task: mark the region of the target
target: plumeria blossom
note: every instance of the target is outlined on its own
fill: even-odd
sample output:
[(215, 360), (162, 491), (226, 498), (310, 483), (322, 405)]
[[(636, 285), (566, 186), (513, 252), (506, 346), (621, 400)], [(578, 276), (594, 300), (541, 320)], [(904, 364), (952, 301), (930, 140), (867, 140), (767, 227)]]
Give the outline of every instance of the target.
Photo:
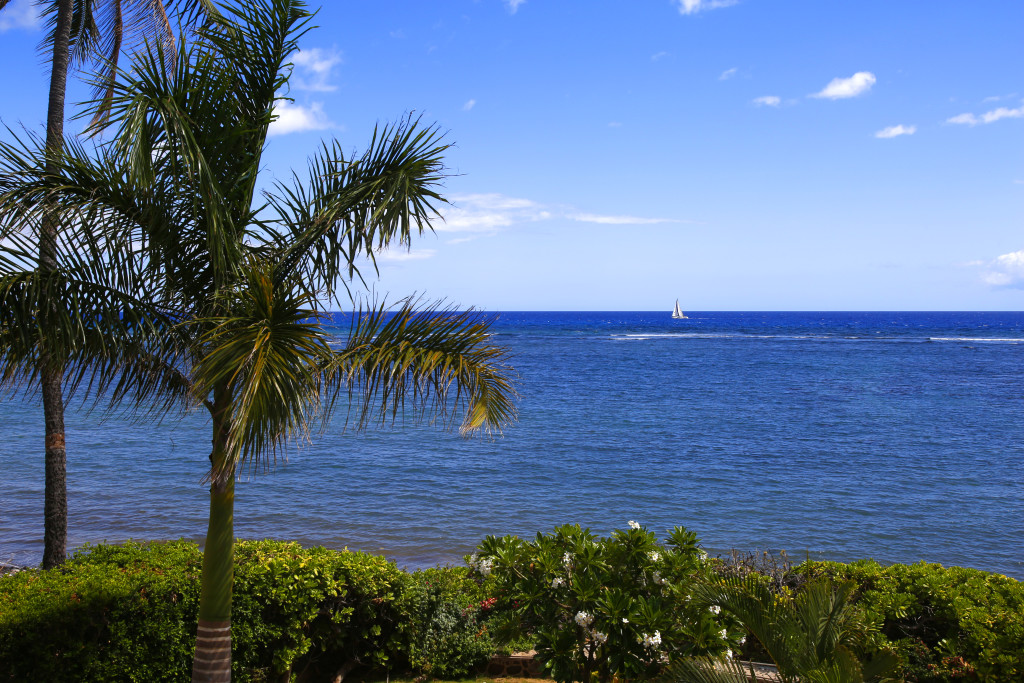
[(662, 577), (659, 572), (652, 572), (652, 579), (656, 584), (663, 585), (667, 584), (667, 580)]
[(651, 551), (649, 554), (650, 559), (654, 562), (658, 562), (660, 560), (661, 556), (659, 552), (655, 551)]
[(742, 645), (746, 643), (747, 638), (745, 635), (741, 637), (739, 641), (739, 644)]
[(727, 636), (728, 634), (726, 629), (722, 629), (720, 632), (720, 636), (724, 639), (728, 637)]
[(727, 649), (725, 654), (727, 659), (733, 659), (733, 652), (731, 649)]
[(556, 577), (552, 580), (551, 587), (553, 588), (557, 588), (565, 586), (565, 580), (560, 577)]
[(658, 647), (661, 643), (660, 631), (656, 630), (653, 635), (642, 634), (644, 635), (638, 638), (638, 642), (646, 647), (651, 648)]
[(717, 605), (712, 605), (709, 609), (710, 612), (716, 615), (720, 614), (721, 612), (721, 607)]
[(703, 561), (707, 559), (708, 555), (707, 554), (704, 550), (699, 549), (697, 552), (698, 558)]
[(629, 622), (628, 618), (623, 617), (621, 620), (623, 624), (628, 624)]
[(585, 611), (579, 611), (575, 616), (575, 620), (578, 625), (584, 628), (588, 628), (593, 621), (594, 617), (590, 614)]
[(593, 631), (591, 634), (593, 641), (599, 644), (604, 644), (608, 639), (608, 635), (604, 633), (597, 631)]
[(572, 560), (572, 554), (568, 552), (565, 552), (563, 556), (563, 563), (565, 566), (569, 566), (571, 564)]
[(476, 568), (478, 572), (484, 576), (489, 575), (493, 569), (493, 560), (484, 558), (478, 561)]
[(632, 529), (638, 529), (640, 528), (640, 524), (633, 520), (629, 520), (628, 522), (628, 526)]

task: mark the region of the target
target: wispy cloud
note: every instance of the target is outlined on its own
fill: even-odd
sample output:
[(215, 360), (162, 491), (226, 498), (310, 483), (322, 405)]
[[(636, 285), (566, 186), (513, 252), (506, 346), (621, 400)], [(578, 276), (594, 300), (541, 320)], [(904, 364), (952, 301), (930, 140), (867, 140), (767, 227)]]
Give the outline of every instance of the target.
[(390, 262), (402, 262), (428, 259), (432, 257), (436, 254), (436, 250), (430, 249), (415, 249), (407, 251), (401, 248), (394, 250), (390, 249), (377, 252), (375, 256), (377, 261)]
[(622, 123), (617, 121), (612, 121), (607, 124), (609, 128), (618, 128), (622, 126)]
[(462, 108), (465, 111), (472, 110), (476, 103), (476, 99), (470, 99), (465, 102)]
[(1003, 107), (988, 111), (978, 117), (972, 113), (964, 113), (947, 119), (947, 123), (974, 126), (980, 124), (988, 124), (1006, 118), (1024, 118), (1024, 106), (1014, 109)]
[(40, 24), (38, 13), (31, 0), (14, 0), (2, 11), (0, 11), (0, 33), (15, 29), (26, 29), (30, 30), (38, 28)]
[(669, 56), (670, 53), (666, 51), (661, 51), (656, 53), (651, 56), (651, 61), (657, 62), (666, 57)]
[(306, 50), (301, 50), (292, 57), (292, 62), (296, 68), (290, 81), (290, 85), (296, 89), (320, 92), (330, 92), (336, 90), (337, 86), (329, 82), (335, 67), (343, 62), (341, 52), (334, 49), (313, 48)]
[[(647, 225), (671, 223), (684, 223), (688, 221), (671, 218), (597, 214), (578, 210), (571, 207), (559, 207), (547, 206), (527, 199), (511, 197), (497, 193), (453, 195), (453, 206), (444, 212), (444, 222), (434, 226), (438, 232), (493, 233), (503, 228), (518, 224), (557, 219), (608, 225)], [(461, 238), (457, 241), (465, 241), (469, 238)]]
[(885, 139), (906, 135), (913, 135), (916, 131), (916, 126), (914, 125), (905, 126), (901, 124), (894, 126), (890, 126), (876, 132), (874, 137)]
[(842, 99), (856, 97), (868, 91), (877, 82), (874, 73), (864, 71), (856, 73), (848, 78), (835, 78), (821, 91), (809, 96), (815, 98), (834, 99)]
[(722, 81), (727, 80), (733, 77), (738, 73), (738, 67), (734, 67), (726, 70), (720, 74), (718, 80)]
[(751, 102), (756, 106), (760, 107), (764, 106), (777, 107), (782, 103), (780, 97), (771, 95), (773, 96), (764, 96), (756, 98)]
[(680, 14), (685, 15), (691, 15), (703, 11), (732, 6), (738, 4), (739, 0), (676, 0)]
[(511, 14), (515, 14), (518, 10), (519, 6), (526, 2), (526, 0), (504, 0), (506, 6)]
[(676, 219), (658, 218), (649, 218), (637, 217), (626, 215), (603, 215), (587, 213), (577, 213), (566, 216), (574, 221), (610, 225), (644, 225), (670, 223), (678, 223), (685, 222)]
[(982, 277), (983, 281), (990, 286), (998, 288), (1024, 289), (1024, 250), (1003, 254), (986, 264)]
[(440, 232), (493, 232), (500, 228), (519, 223), (530, 222), (549, 218), (551, 214), (535, 202), (525, 199), (516, 198), (496, 193), (452, 195), (453, 207), (444, 212), (444, 222), (434, 226)]
[(314, 102), (307, 106), (298, 105), (285, 99), (277, 102), (274, 112), (277, 118), (271, 123), (268, 132), (269, 136), (283, 135), (292, 133), (332, 128), (333, 126), (323, 109), (322, 103)]

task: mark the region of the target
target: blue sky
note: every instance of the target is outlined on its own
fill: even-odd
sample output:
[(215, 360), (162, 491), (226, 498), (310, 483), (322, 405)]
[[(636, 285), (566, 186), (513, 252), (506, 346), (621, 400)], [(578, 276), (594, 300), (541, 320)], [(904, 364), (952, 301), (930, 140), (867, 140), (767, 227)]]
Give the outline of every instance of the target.
[[(415, 241), (412, 251), (382, 254), (376, 291), (394, 298), (415, 292), (489, 310), (668, 310), (678, 296), (686, 310), (1020, 310), (1024, 304), (1024, 89), (1024, 4), (1018, 0), (899, 2), (648, 0), (379, 0), (332, 2), (322, 8), (297, 57), (291, 92), (265, 157), (268, 171), (280, 175), (301, 166), (322, 137), (339, 137), (349, 148), (362, 149), (376, 122), (394, 121), (410, 110), (439, 125), (453, 143), (446, 194), (454, 202), (434, 234)], [(41, 34), (28, 3), (16, 0), (0, 15), (0, 117), (6, 125), (42, 129), (48, 70), (36, 49)], [(68, 102), (84, 100), (86, 90), (74, 83)]]

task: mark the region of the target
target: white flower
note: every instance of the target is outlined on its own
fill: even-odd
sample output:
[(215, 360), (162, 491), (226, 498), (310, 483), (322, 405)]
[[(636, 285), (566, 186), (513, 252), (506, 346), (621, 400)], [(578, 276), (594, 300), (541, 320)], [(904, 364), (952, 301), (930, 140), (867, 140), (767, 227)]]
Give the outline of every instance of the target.
[(629, 622), (628, 618), (622, 618), (622, 620), (621, 620), (623, 624), (628, 624)]
[(469, 567), (475, 569), (479, 560), (479, 557), (477, 553), (472, 553), (469, 557), (467, 561)]
[(640, 525), (635, 521), (631, 520), (629, 521), (628, 522), (628, 526), (632, 529), (640, 529)]
[(591, 635), (594, 641), (599, 644), (604, 644), (608, 638), (607, 634), (596, 631), (593, 631)]
[(659, 561), (661, 556), (659, 555), (661, 554), (656, 551), (651, 551), (649, 554), (650, 559), (654, 562), (658, 562)]
[(485, 576), (489, 575), (493, 568), (493, 561), (490, 559), (482, 559), (477, 562), (476, 568), (479, 573)]
[(556, 577), (552, 580), (551, 587), (554, 588), (558, 588), (564, 586), (565, 584), (564, 580), (560, 577)]
[(720, 636), (724, 639), (728, 637), (727, 636), (728, 634), (726, 629), (722, 629), (720, 632)]
[(653, 581), (658, 584), (663, 585), (667, 584), (667, 580), (662, 577), (659, 572), (653, 572), (652, 575)]
[(702, 560), (706, 560), (708, 556), (706, 552), (703, 550), (698, 550), (697, 554), (699, 559)]
[(648, 648), (655, 647), (661, 644), (661, 640), (660, 631), (657, 631), (652, 635), (643, 634), (643, 636), (638, 638), (638, 642)]
[(716, 615), (720, 614), (721, 610), (720, 606), (716, 605), (714, 605), (709, 608), (710, 612)]
[(746, 636), (744, 636), (740, 638), (739, 643), (741, 645), (745, 644), (747, 639)]
[(733, 653), (731, 649), (727, 649), (725, 655), (726, 653), (726, 658), (731, 659), (733, 658)]
[(584, 611), (579, 611), (575, 616), (575, 620), (578, 625), (586, 629), (593, 621), (594, 617), (588, 613)]
[(566, 567), (570, 565), (572, 560), (572, 556), (570, 552), (565, 552), (563, 556), (563, 563)]

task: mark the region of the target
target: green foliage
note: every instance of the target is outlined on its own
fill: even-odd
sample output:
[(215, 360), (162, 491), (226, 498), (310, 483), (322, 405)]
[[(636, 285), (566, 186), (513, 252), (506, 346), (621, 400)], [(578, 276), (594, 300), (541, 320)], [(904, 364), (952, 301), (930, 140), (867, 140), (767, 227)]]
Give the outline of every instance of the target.
[(295, 543), (271, 541), (239, 542), (235, 552), (235, 595), (232, 608), (233, 666), (236, 679), (252, 671), (265, 671), (275, 675), (310, 668), (335, 671), (350, 663), (372, 669), (388, 668), (392, 654), (401, 647), (399, 601), (408, 580), (407, 575), (382, 557), (352, 552), (337, 552), (320, 547), (305, 549)]
[(966, 680), (999, 681), (1022, 680), (1024, 674), (1024, 584), (1004, 576), (972, 569), (925, 563), (883, 566), (873, 561), (859, 561), (851, 564), (828, 562), (806, 562), (795, 569), (812, 577), (825, 577), (831, 580), (852, 581), (857, 586), (858, 602), (877, 629), (874, 645), (879, 649), (891, 642), (897, 649), (905, 680), (926, 683)]
[(81, 551), (62, 567), (48, 571), (24, 571), (0, 580), (0, 681), (165, 681), (186, 680), (192, 656), (197, 615), (201, 556), (195, 544), (179, 541), (161, 544), (101, 546)]
[[(188, 681), (198, 612), (201, 553), (193, 542), (177, 542), (96, 546), (80, 552), (61, 569), (43, 572), (27, 571), (0, 579), (0, 681)], [(382, 557), (320, 548), (304, 549), (297, 544), (271, 541), (242, 542), (236, 548), (233, 636), (234, 681), (265, 680), (289, 670), (332, 674), (350, 662), (368, 669), (386, 668), (402, 651), (400, 599), (410, 578)]]
[(742, 634), (736, 629), (733, 635), (717, 614), (689, 602), (689, 593), (696, 581), (706, 573), (703, 552), (698, 549), (696, 535), (678, 526), (670, 535), (666, 546), (659, 545), (654, 534), (632, 522), (630, 528), (603, 539), (578, 526), (562, 526), (530, 543), (513, 536), (485, 539), (471, 565), (481, 574), (498, 577), (501, 613), (495, 634), (501, 641), (527, 633), (535, 637), (538, 656), (557, 681), (589, 681), (593, 675), (602, 680), (648, 677), (658, 670), (664, 657), (722, 653)]
[[(832, 683), (862, 683), (881, 680), (896, 666), (895, 658), (886, 653), (872, 658), (865, 656), (865, 647), (872, 629), (852, 600), (853, 583), (846, 583), (834, 588), (829, 582), (821, 580), (807, 584), (795, 597), (774, 590), (768, 577), (751, 574), (743, 578), (733, 577), (721, 578), (697, 585), (693, 592), (697, 604), (718, 606), (739, 621), (752, 637), (759, 642), (785, 683), (800, 681), (828, 681)], [(703, 657), (679, 660), (669, 670), (663, 680), (678, 683), (701, 681), (718, 681), (722, 683), (745, 683), (748, 676), (732, 662)]]
[(429, 677), (450, 679), (463, 677), (471, 673), (476, 666), (483, 664), (496, 650), (486, 621), (496, 601), (490, 596), (483, 582), (476, 580), (465, 567), (438, 567), (415, 572), (405, 597), (403, 611), (408, 616), (407, 629), (409, 663), (414, 670)]

